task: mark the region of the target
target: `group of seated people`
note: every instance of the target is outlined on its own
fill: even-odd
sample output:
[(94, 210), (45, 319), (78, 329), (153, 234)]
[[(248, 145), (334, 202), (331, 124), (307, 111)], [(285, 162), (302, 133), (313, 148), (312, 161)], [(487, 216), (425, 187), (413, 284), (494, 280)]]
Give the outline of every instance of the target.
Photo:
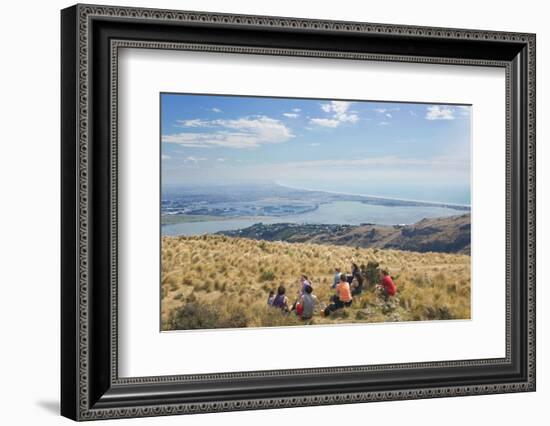
[(312, 319), (316, 307), (320, 304), (319, 300), (313, 293), (313, 288), (306, 275), (302, 275), (300, 279), (301, 285), (298, 297), (293, 304), (289, 307), (289, 300), (286, 294), (286, 290), (283, 285), (279, 286), (276, 295), (272, 290), (269, 294), (268, 301), (268, 305), (282, 310), (285, 312), (289, 312), (296, 311), (297, 315), (304, 320)]
[[(306, 275), (302, 275), (300, 279), (300, 288), (298, 296), (292, 305), (289, 304), (289, 300), (286, 294), (286, 288), (282, 285), (277, 288), (277, 294), (273, 291), (269, 292), (268, 302), (268, 306), (280, 309), (285, 312), (291, 312), (296, 311), (297, 316), (303, 320), (308, 320), (312, 318), (316, 308), (320, 303), (316, 295), (313, 294), (313, 288), (310, 281)], [(335, 289), (335, 293), (330, 299), (330, 303), (321, 311), (321, 315), (328, 316), (333, 312), (339, 309), (351, 306), (353, 302), (353, 297), (362, 293), (364, 280), (358, 266), (352, 262), (352, 271), (350, 274), (342, 273), (339, 268), (335, 268), (334, 280), (331, 288)], [(383, 269), (380, 274), (380, 282), (376, 285), (375, 289), (385, 301), (396, 294), (396, 286), (387, 270)]]

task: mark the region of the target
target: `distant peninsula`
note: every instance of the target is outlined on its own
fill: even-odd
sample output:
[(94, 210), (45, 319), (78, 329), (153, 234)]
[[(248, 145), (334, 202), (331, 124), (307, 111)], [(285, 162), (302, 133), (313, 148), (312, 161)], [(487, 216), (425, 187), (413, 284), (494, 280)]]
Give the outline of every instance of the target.
[(218, 232), (222, 235), (260, 240), (308, 243), (350, 246), (366, 248), (394, 249), (419, 252), (437, 252), (470, 254), (470, 239), (471, 233), (470, 214), (442, 218), (424, 219), (412, 225), (402, 225), (386, 226), (370, 224), (354, 225), (319, 224), (300, 224), (288, 223), (266, 224), (259, 223), (244, 229)]

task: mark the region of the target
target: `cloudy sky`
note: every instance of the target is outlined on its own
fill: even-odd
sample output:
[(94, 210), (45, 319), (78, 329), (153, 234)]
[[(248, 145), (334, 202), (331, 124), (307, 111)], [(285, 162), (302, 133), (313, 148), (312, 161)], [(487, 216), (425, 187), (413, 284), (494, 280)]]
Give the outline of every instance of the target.
[(163, 185), (185, 185), (271, 181), (297, 187), (402, 198), (452, 202), (470, 204), (470, 106), (354, 101), (173, 94), (161, 94), (161, 145)]

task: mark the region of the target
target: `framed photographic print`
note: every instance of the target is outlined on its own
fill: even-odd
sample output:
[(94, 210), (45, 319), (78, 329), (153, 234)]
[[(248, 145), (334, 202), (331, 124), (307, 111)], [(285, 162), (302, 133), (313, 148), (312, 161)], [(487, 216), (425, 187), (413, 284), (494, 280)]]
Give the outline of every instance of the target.
[(84, 5), (76, 5), (61, 12), (62, 38), (62, 415), (77, 420), (84, 420), (530, 391), (535, 391), (535, 40), (533, 34)]

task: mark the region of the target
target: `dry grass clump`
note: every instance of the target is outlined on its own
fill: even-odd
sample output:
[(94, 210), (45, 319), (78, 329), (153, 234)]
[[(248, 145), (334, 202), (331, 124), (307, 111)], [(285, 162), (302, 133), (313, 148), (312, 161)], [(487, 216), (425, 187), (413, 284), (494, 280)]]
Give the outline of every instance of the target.
[[(425, 253), (297, 243), (259, 241), (225, 236), (209, 235), (194, 237), (162, 237), (162, 277), (161, 286), (162, 330), (205, 328), (255, 327), (364, 322), (470, 319), (470, 257), (466, 255), (435, 253)], [(327, 304), (334, 291), (331, 287), (335, 266), (346, 272), (350, 271), (352, 261), (360, 265), (369, 284), (361, 295), (356, 297), (352, 306), (327, 318), (317, 315), (305, 324), (293, 314), (288, 315), (267, 306), (268, 293), (283, 284), (291, 303), (295, 300), (300, 287), (299, 278), (303, 273), (308, 276), (322, 305)], [(385, 304), (373, 289), (380, 267), (388, 268), (398, 288), (398, 296)]]

